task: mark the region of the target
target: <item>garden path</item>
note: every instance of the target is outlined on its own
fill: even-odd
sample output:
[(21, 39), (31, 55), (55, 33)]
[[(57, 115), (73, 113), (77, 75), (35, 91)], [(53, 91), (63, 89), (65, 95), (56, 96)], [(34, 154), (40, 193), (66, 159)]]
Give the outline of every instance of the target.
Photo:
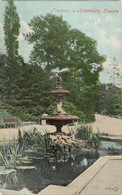
[[(99, 130), (103, 137), (107, 137), (113, 139), (121, 139), (122, 141), (122, 119), (119, 119), (106, 116), (102, 115), (100, 115), (96, 114), (96, 121), (93, 123), (87, 125), (91, 125), (93, 128), (94, 132), (97, 132), (99, 128)], [(18, 137), (18, 130), (19, 128), (22, 132), (25, 131), (33, 130), (35, 128), (43, 134), (45, 133), (45, 129), (48, 132), (55, 132), (56, 130), (57, 129), (53, 126), (47, 125), (42, 125), (34, 124), (36, 125), (31, 125), (21, 126), (17, 128), (1, 128), (0, 131), (0, 141), (8, 141), (13, 139), (13, 138), (17, 139)], [(63, 131), (67, 133), (71, 131), (75, 131), (76, 130), (78, 126), (76, 125), (74, 126), (64, 126), (62, 129)]]

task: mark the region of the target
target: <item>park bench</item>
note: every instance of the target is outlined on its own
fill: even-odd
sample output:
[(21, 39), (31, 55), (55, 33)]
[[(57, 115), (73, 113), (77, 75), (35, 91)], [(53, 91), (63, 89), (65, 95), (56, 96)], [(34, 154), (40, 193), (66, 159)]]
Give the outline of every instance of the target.
[(19, 122), (16, 116), (9, 116), (7, 117), (3, 117), (3, 120), (5, 124), (5, 127), (17, 127), (19, 124)]

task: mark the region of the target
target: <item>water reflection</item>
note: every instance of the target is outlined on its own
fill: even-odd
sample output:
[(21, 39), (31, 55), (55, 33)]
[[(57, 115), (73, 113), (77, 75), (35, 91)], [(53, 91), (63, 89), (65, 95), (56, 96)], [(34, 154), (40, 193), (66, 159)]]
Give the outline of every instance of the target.
[(0, 188), (7, 189), (19, 190), (23, 188), (24, 184), (23, 185), (23, 181), (20, 175), (16, 172), (12, 172), (7, 174), (3, 173), (5, 174), (0, 174)]
[(110, 142), (111, 143), (105, 142), (102, 143), (102, 146), (100, 150), (95, 152), (93, 151), (82, 152), (76, 151), (74, 153), (70, 154), (65, 153), (57, 157), (57, 159), (53, 158), (54, 157), (50, 158), (40, 159), (42, 160), (35, 159), (32, 164), (36, 167), (36, 169), (30, 170), (18, 170), (15, 172), (7, 174), (0, 175), (0, 188), (19, 190), (25, 188), (34, 193), (37, 193), (43, 189), (47, 186), (51, 184), (65, 186), (67, 185), (86, 169), (101, 156), (106, 155), (113, 154), (117, 152), (120, 154), (122, 153), (122, 147), (121, 143), (114, 144)]
[(61, 155), (56, 159), (49, 158), (40, 160), (34, 160), (33, 165), (37, 168), (33, 170), (23, 170), (19, 171), (6, 175), (6, 178), (0, 177), (1, 184), (0, 187), (2, 188), (20, 190), (24, 188), (26, 188), (34, 193), (37, 193), (47, 186), (51, 184), (57, 185), (61, 185), (66, 186), (90, 165), (96, 160), (94, 157), (94, 153), (88, 152), (85, 154), (78, 152), (80, 153), (74, 154), (65, 154)]

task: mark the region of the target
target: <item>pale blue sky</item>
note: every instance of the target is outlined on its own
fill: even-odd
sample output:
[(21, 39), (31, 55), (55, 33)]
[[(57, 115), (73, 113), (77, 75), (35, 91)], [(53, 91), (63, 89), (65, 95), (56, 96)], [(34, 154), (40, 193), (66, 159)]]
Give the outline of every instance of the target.
[[(71, 26), (71, 28), (76, 28), (85, 33), (89, 36), (98, 41), (98, 50), (101, 55), (105, 55), (107, 57), (107, 61), (104, 65), (104, 72), (100, 75), (101, 82), (108, 81), (109, 78), (107, 72), (112, 73), (112, 65), (109, 64), (112, 62), (114, 57), (116, 57), (120, 67), (122, 64), (122, 44), (122, 20), (121, 22), (122, 12), (121, 13), (122, 6), (119, 2), (107, 1), (109, 2), (95, 1), (39, 1), (14, 1), (21, 21), (21, 29), (19, 38), (20, 42), (20, 47), (19, 52), (25, 59), (27, 62), (29, 59), (29, 55), (32, 49), (32, 45), (28, 45), (26, 41), (25, 42), (23, 38), (22, 33), (30, 32), (31, 30), (28, 25), (31, 19), (35, 16), (41, 15), (45, 15), (52, 12), (51, 11), (54, 7), (57, 11), (63, 9), (68, 11), (68, 13), (61, 13), (53, 12), (56, 16), (62, 15), (64, 20), (66, 20)], [(3, 38), (3, 28), (4, 18), (5, 6), (7, 5), (7, 1), (5, 1), (0, 3), (0, 31), (1, 29), (0, 38), (1, 45), (0, 52), (4, 52), (5, 50)], [(92, 9), (101, 11), (99, 13), (85, 13), (77, 12), (81, 9), (90, 10)], [(111, 10), (117, 10), (119, 13), (103, 13), (104, 9)], [(75, 12), (71, 11), (75, 10)]]

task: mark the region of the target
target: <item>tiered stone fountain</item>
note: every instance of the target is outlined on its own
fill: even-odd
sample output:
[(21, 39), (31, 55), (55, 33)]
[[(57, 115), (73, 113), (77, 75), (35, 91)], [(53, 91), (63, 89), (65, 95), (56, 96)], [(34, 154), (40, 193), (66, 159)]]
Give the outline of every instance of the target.
[(73, 116), (69, 115), (63, 110), (62, 105), (64, 96), (69, 94), (70, 92), (66, 90), (63, 90), (62, 85), (62, 78), (59, 74), (57, 77), (56, 86), (56, 90), (54, 91), (52, 91), (52, 93), (58, 100), (56, 113), (53, 114), (46, 117), (41, 118), (44, 120), (46, 120), (47, 125), (54, 125), (56, 128), (56, 133), (62, 133), (62, 132), (61, 128), (65, 125), (66, 125), (78, 120), (79, 118), (77, 116)]
[(79, 118), (77, 116), (73, 116), (69, 115), (63, 110), (62, 105), (64, 96), (69, 94), (70, 92), (66, 90), (63, 90), (62, 85), (62, 78), (59, 74), (57, 77), (56, 84), (56, 90), (51, 93), (58, 99), (57, 108), (56, 112), (53, 114), (42, 118), (42, 120), (46, 120), (46, 123), (49, 125), (54, 125), (56, 128), (56, 132), (54, 133), (48, 133), (50, 134), (51, 144), (54, 148), (55, 147), (59, 146), (63, 150), (67, 149), (70, 150), (73, 148), (77, 148), (81, 147), (84, 148), (86, 147), (86, 143), (82, 140), (78, 140), (74, 138), (73, 137), (66, 134), (67, 133), (62, 132), (62, 128), (63, 126), (74, 122), (75, 120), (76, 122)]

